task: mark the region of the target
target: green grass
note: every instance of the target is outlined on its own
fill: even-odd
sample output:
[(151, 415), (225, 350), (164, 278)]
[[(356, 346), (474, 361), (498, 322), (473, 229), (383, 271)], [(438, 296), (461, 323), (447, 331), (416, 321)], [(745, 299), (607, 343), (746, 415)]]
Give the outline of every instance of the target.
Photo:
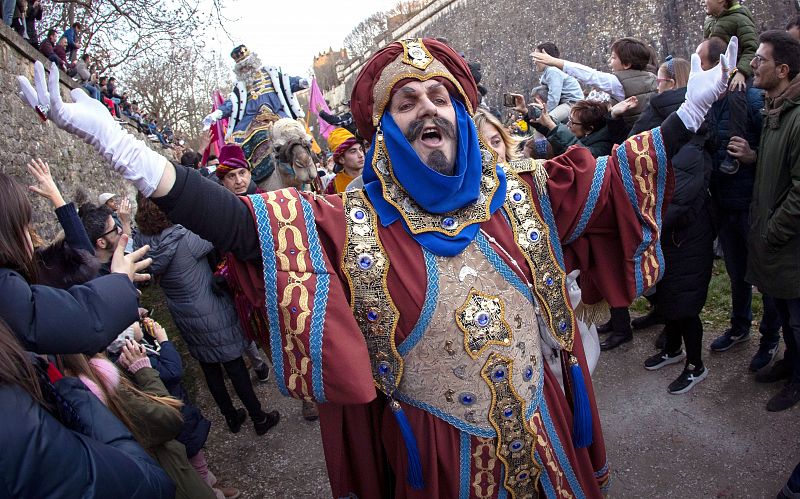
[[(730, 282), (722, 259), (715, 259), (706, 302), (700, 317), (705, 325), (711, 330), (722, 331), (729, 327), (729, 320), (731, 307), (730, 290)], [(640, 314), (646, 314), (649, 309), (649, 304), (645, 298), (640, 297), (630, 307), (630, 311)], [(754, 318), (760, 318), (762, 310), (762, 304), (760, 299), (754, 299), (752, 303), (753, 314)]]

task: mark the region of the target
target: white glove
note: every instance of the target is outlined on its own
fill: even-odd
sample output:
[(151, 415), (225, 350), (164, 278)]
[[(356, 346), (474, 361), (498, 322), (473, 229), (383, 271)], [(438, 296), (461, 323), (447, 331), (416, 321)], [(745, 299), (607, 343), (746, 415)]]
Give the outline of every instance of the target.
[(210, 129), (211, 125), (220, 119), (221, 119), (223, 114), (221, 110), (218, 109), (206, 116), (202, 121), (203, 131)]
[(80, 88), (70, 91), (74, 103), (64, 103), (61, 98), (59, 84), (59, 70), (54, 62), (51, 67), (48, 81), (46, 83), (43, 65), (36, 60), (34, 67), (35, 90), (25, 76), (17, 76), (22, 98), (33, 107), (43, 120), (49, 119), (60, 128), (77, 136), (94, 147), (110, 164), (111, 168), (133, 183), (145, 196), (150, 196), (156, 188), (164, 172), (167, 160), (125, 130), (113, 119), (108, 110), (101, 102), (91, 97)]
[(738, 47), (738, 40), (734, 35), (730, 40), (726, 52), (720, 56), (719, 64), (706, 71), (702, 70), (700, 58), (697, 52), (691, 55), (691, 70), (688, 81), (685, 101), (676, 112), (688, 130), (696, 132), (702, 124), (708, 111), (714, 102), (724, 94), (727, 88), (730, 70), (736, 66)]

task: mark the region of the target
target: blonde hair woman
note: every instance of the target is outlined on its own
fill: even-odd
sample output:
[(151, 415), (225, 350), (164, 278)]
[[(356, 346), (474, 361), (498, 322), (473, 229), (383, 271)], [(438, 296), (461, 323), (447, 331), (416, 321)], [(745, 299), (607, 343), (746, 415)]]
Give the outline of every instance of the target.
[(498, 119), (485, 109), (479, 108), (476, 112), (473, 118), (481, 139), (494, 150), (498, 157), (498, 163), (504, 163), (521, 158), (519, 147), (521, 140), (511, 135)]

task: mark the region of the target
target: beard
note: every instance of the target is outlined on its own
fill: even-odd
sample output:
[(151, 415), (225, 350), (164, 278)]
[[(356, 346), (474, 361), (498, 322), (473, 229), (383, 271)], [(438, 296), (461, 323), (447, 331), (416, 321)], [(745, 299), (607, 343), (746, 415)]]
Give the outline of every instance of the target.
[[(427, 158), (421, 158), (426, 166), (439, 173), (445, 175), (452, 176), (455, 169), (455, 165), (450, 163), (444, 153), (438, 149), (430, 153)], [(436, 116), (431, 120), (437, 127), (443, 138), (456, 139), (455, 125), (446, 119)], [(427, 120), (416, 120), (410, 123), (404, 134), (405, 138), (411, 143), (420, 138)]]
[(244, 81), (249, 86), (260, 71), (262, 63), (257, 54), (253, 53), (243, 60), (236, 63), (233, 70), (235, 75), (239, 81)]
[(444, 175), (450, 176), (454, 175), (455, 165), (450, 163), (445, 155), (442, 151), (436, 150), (429, 154), (427, 159), (424, 162), (428, 167), (437, 172)]

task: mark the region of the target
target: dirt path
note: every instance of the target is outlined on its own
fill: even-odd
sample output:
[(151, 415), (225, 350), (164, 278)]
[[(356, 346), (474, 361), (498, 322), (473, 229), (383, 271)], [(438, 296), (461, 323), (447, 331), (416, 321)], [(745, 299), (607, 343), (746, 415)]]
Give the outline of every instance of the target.
[[(782, 413), (768, 413), (763, 406), (778, 387), (755, 384), (746, 366), (758, 343), (753, 341), (723, 354), (704, 353), (710, 376), (687, 395), (671, 396), (665, 388), (680, 372), (678, 364), (653, 373), (642, 369), (642, 361), (654, 352), (651, 344), (657, 330), (653, 329), (636, 335), (634, 341), (602, 356), (594, 378), (613, 478), (611, 496), (622, 498), (666, 497), (687, 498), (773, 498), (800, 457), (800, 411), (797, 407)], [(299, 402), (280, 396), (273, 382), (257, 386), (257, 392), (268, 408), (278, 408), (282, 415), (281, 423), (262, 438), (256, 436), (249, 421), (237, 435), (230, 434), (204, 386), (198, 390), (198, 404), (213, 424), (206, 450), (210, 467), (220, 478), (241, 489), (245, 498), (321, 498), (330, 496), (317, 424), (303, 421)], [(706, 347), (714, 336), (706, 334)]]

